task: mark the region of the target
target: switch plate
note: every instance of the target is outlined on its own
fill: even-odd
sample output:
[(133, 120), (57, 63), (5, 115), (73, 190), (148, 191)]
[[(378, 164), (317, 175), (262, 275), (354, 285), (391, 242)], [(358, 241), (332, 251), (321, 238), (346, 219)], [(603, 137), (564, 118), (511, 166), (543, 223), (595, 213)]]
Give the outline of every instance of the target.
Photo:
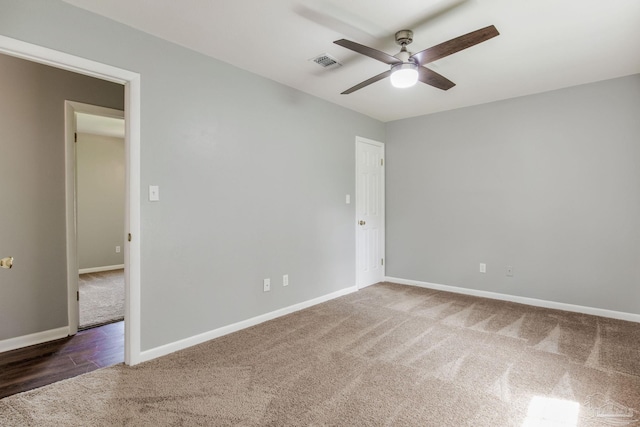
[(286, 275), (283, 275), (283, 286), (288, 286), (289, 284), (289, 279), (288, 274), (284, 274)]
[(484, 263), (480, 263), (479, 266), (479, 272), (482, 273), (486, 273), (486, 264)]
[(118, 253), (122, 252), (121, 251), (121, 247), (120, 246), (116, 246), (115, 248), (115, 252)]
[(350, 194), (347, 194), (345, 200), (346, 204), (350, 204)]
[(513, 277), (514, 273), (513, 272), (513, 267), (511, 266), (507, 266), (506, 269), (506, 276), (511, 277)]
[(270, 280), (271, 279), (267, 278), (263, 280), (263, 286), (264, 292), (269, 292), (270, 290)]
[(150, 185), (149, 188), (149, 201), (159, 201), (159, 186), (155, 185)]

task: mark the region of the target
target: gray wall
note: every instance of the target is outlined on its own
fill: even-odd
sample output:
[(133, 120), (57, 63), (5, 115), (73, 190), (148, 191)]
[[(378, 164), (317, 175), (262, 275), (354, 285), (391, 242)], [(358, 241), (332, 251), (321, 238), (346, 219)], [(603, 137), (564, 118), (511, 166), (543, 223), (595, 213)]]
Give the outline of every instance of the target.
[[(148, 185), (160, 185), (160, 202), (142, 201), (141, 328), (142, 350), (149, 349), (355, 285), (354, 205), (345, 205), (345, 194), (354, 194), (355, 135), (384, 141), (384, 127), (382, 123), (84, 11), (56, 0), (4, 0), (0, 17), (0, 34), (141, 73), (141, 193), (146, 196)], [(262, 278), (272, 278), (272, 292), (262, 292)], [(289, 274), (290, 286), (281, 287), (281, 274)]]
[(0, 340), (67, 326), (66, 234), (65, 227), (65, 173), (64, 100), (70, 100), (119, 109), (123, 109), (124, 91), (122, 86), (71, 73), (7, 56), (0, 55), (0, 183), (0, 257), (15, 256), (14, 267), (10, 270), (0, 270)]
[[(395, 122), (387, 123), (387, 275), (395, 277), (640, 314), (640, 74), (613, 80)], [(479, 262), (487, 263), (487, 274), (478, 273)], [(506, 277), (505, 268), (509, 265), (514, 267), (514, 277)]]
[[(78, 133), (76, 148), (77, 158), (77, 209), (78, 261), (80, 269), (120, 265), (124, 264), (125, 206), (125, 162), (124, 139), (84, 133)], [(120, 253), (116, 253), (116, 246), (120, 246)]]

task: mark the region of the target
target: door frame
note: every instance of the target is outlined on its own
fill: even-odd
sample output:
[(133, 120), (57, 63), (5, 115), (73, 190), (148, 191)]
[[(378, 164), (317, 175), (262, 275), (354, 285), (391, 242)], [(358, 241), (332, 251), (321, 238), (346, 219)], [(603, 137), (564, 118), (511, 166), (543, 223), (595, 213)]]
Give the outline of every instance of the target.
[[(380, 188), (381, 210), (381, 245), (382, 257), (386, 262), (386, 255), (385, 240), (386, 230), (385, 197), (385, 172), (386, 168), (385, 151), (385, 143), (358, 136), (356, 136), (355, 147), (355, 193), (356, 197), (355, 210), (355, 221), (354, 219), (356, 245), (355, 243), (356, 253), (355, 267), (356, 269), (356, 285), (359, 290), (371, 284), (362, 285), (360, 268), (358, 257), (360, 240), (358, 236), (360, 229), (358, 222), (359, 220), (359, 209), (360, 197), (358, 197), (359, 153), (359, 145), (364, 144), (373, 145), (381, 149), (383, 162), (382, 167), (382, 180)], [(381, 267), (381, 280), (386, 276), (386, 263), (385, 261)]]
[[(124, 244), (125, 273), (125, 363), (131, 366), (141, 362), (141, 308), (140, 303), (141, 279), (141, 220), (140, 216), (141, 206), (140, 175), (140, 109), (141, 103), (140, 74), (123, 69), (8, 37), (0, 35), (0, 53), (65, 70), (124, 85), (125, 95), (124, 109), (125, 113), (125, 167), (126, 179), (125, 212), (125, 229), (132, 235), (132, 239)], [(70, 255), (69, 251), (77, 248), (74, 243), (72, 248), (67, 243), (67, 277), (73, 274), (77, 275), (77, 252)], [(65, 192), (68, 210), (69, 206), (68, 201), (74, 196), (68, 193), (69, 187), (67, 182)], [(67, 233), (72, 226), (69, 222), (69, 212), (67, 212)], [(65, 148), (65, 158), (68, 167), (69, 154)], [(75, 293), (68, 297), (75, 299)], [(68, 265), (73, 259), (74, 266)], [(68, 330), (71, 334), (71, 322)]]
[[(65, 179), (66, 211), (67, 231), (66, 235), (67, 251), (67, 270), (68, 308), (69, 336), (77, 333), (79, 325), (79, 304), (78, 297), (79, 287), (77, 274), (71, 274), (74, 270), (79, 271), (78, 250), (78, 236), (77, 231), (78, 223), (77, 200), (77, 146), (76, 142), (77, 122), (75, 113), (84, 113), (98, 116), (125, 119), (125, 111), (123, 111), (74, 101), (65, 100)], [(124, 237), (127, 231), (122, 230)]]

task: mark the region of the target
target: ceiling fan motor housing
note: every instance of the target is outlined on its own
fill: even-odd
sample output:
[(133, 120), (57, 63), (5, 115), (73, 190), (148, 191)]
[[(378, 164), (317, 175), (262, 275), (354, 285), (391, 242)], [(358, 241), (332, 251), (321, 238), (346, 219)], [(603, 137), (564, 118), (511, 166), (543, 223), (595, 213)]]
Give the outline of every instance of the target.
[(409, 62), (418, 64), (417, 63), (417, 61), (413, 58), (411, 58), (411, 52), (407, 51), (405, 46), (403, 44), (401, 51), (395, 55), (393, 56), (397, 59), (405, 63)]

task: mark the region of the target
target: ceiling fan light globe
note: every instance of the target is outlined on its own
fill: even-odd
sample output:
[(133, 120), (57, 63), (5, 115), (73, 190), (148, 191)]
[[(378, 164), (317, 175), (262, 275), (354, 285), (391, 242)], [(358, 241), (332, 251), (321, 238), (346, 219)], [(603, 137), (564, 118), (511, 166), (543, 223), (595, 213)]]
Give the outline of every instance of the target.
[(418, 79), (418, 74), (417, 65), (409, 62), (396, 65), (392, 66), (392, 73), (390, 77), (391, 83), (395, 88), (405, 88), (413, 86), (417, 83)]

